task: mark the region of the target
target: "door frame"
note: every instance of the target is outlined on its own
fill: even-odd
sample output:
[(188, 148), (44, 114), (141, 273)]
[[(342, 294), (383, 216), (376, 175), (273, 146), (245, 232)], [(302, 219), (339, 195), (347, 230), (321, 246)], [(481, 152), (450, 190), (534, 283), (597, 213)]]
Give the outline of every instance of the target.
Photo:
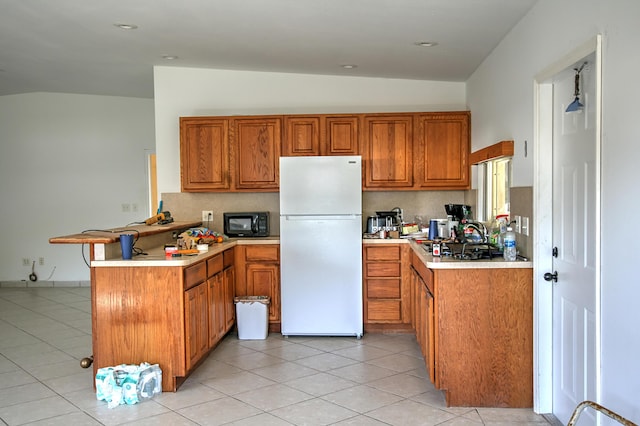
[[(596, 395), (599, 400), (601, 396), (601, 214), (601, 166), (602, 114), (602, 36), (598, 34), (534, 76), (534, 168), (533, 211), (535, 222), (533, 237), (534, 303), (534, 409), (535, 413), (553, 413), (553, 379), (552, 362), (553, 336), (552, 329), (553, 305), (553, 285), (543, 279), (543, 273), (552, 271), (552, 232), (553, 120), (553, 77), (572, 66), (582, 59), (594, 53), (596, 58), (593, 68), (596, 80), (596, 95), (594, 101), (596, 105), (596, 221), (595, 240), (596, 260), (595, 272), (596, 278)], [(572, 94), (566, 94), (568, 100)]]

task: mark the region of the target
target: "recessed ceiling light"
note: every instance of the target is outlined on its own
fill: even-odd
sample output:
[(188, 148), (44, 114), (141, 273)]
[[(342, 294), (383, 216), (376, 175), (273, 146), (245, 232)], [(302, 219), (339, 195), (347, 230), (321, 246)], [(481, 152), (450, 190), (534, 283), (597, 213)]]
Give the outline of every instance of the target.
[(414, 44), (421, 47), (433, 47), (437, 45), (438, 44), (437, 42), (419, 41), (417, 42), (414, 43)]
[(178, 59), (178, 56), (174, 55), (162, 55), (162, 58), (166, 60), (173, 60)]
[(116, 23), (113, 25), (119, 28), (126, 30), (130, 30), (137, 29), (138, 27), (138, 26), (134, 24)]
[(352, 69), (357, 68), (357, 65), (351, 64), (345, 64), (341, 65), (342, 68), (347, 69)]

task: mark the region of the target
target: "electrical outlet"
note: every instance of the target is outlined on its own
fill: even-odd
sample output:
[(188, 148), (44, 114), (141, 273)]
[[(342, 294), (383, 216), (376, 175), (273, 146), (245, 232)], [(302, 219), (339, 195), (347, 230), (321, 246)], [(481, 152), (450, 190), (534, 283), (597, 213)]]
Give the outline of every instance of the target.
[(514, 231), (517, 233), (521, 233), (522, 231), (522, 226), (521, 228), (522, 223), (522, 219), (521, 216), (517, 215), (514, 218), (515, 222)]
[(30, 259), (26, 258), (23, 258), (22, 261), (23, 266), (30, 266), (31, 264), (31, 263)]
[(213, 211), (208, 210), (208, 211), (203, 210), (202, 213), (202, 221), (205, 222), (212, 222), (213, 220)]
[(528, 236), (530, 231), (529, 226), (529, 218), (527, 217), (523, 217), (522, 220), (522, 234), (526, 236)]
[(39, 265), (42, 266), (44, 265), (45, 261), (44, 257), (39, 257)]
[(130, 212), (131, 208), (130, 204), (126, 203), (122, 203), (124, 204), (121, 204), (122, 212), (125, 213)]
[(138, 212), (138, 205), (137, 203), (133, 203), (131, 206), (132, 210), (132, 212)]

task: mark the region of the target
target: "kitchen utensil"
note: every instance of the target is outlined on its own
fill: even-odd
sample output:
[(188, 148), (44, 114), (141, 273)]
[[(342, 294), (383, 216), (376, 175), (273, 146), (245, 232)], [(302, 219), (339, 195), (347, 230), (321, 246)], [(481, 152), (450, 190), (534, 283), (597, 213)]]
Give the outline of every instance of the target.
[(429, 240), (433, 240), (437, 238), (438, 236), (438, 223), (436, 219), (431, 219), (429, 225), (429, 229), (428, 236)]
[(132, 258), (133, 247), (134, 243), (134, 234), (120, 234), (120, 240), (122, 256), (123, 260), (128, 260)]
[(436, 219), (437, 223), (437, 228), (438, 230), (437, 235), (438, 237), (443, 239), (447, 239), (450, 237), (449, 226), (449, 220), (447, 219)]

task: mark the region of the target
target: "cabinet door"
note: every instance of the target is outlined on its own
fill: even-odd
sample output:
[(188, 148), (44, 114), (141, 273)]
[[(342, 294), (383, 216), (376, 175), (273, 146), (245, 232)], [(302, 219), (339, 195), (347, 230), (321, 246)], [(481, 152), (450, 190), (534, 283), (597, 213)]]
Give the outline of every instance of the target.
[(279, 267), (277, 264), (263, 263), (251, 263), (246, 265), (246, 272), (247, 288), (249, 295), (258, 296), (270, 296), (271, 300), (269, 307), (269, 322), (280, 322), (280, 302)]
[(209, 346), (208, 333), (208, 309), (207, 304), (208, 300), (207, 293), (207, 285), (202, 283), (185, 291), (185, 318), (187, 362), (187, 370), (191, 369), (207, 351)]
[(320, 116), (284, 116), (284, 137), (282, 147), (282, 156), (314, 156), (320, 154)]
[(226, 332), (225, 328), (224, 309), (224, 289), (222, 277), (222, 273), (219, 273), (208, 279), (208, 306), (209, 310), (208, 314), (209, 330), (209, 348), (214, 347)]
[(424, 355), (426, 366), (431, 381), (435, 383), (435, 347), (434, 324), (434, 309), (433, 296), (428, 290), (425, 284), (420, 279), (420, 292), (422, 301), (421, 305), (423, 312), (422, 311), (423, 320), (421, 321), (422, 327), (422, 339), (424, 347)]
[(208, 118), (180, 118), (180, 159), (182, 192), (196, 192), (222, 190), (228, 190), (230, 186), (229, 155), (228, 121), (224, 119)]
[(416, 180), (416, 189), (468, 189), (470, 185), (470, 169), (469, 158), (470, 148), (469, 113), (464, 111), (459, 113), (434, 113), (422, 114), (417, 117), (416, 130), (414, 165)]
[(324, 119), (324, 131), (320, 147), (321, 155), (359, 155), (359, 124), (360, 118), (356, 115), (351, 116), (326, 116)]
[(235, 281), (235, 270), (233, 266), (228, 268), (223, 271), (223, 285), (224, 289), (223, 296), (225, 327), (225, 333), (232, 328), (235, 321), (235, 306), (234, 301), (235, 293), (234, 295)]
[(235, 190), (266, 190), (277, 191), (279, 184), (279, 162), (281, 142), (281, 117), (272, 117), (237, 118), (233, 120), (233, 152), (235, 159)]
[(383, 189), (401, 188), (410, 189), (413, 185), (412, 147), (413, 117), (409, 114), (380, 116), (364, 116), (364, 137), (363, 146), (365, 179), (364, 180), (364, 189)]

